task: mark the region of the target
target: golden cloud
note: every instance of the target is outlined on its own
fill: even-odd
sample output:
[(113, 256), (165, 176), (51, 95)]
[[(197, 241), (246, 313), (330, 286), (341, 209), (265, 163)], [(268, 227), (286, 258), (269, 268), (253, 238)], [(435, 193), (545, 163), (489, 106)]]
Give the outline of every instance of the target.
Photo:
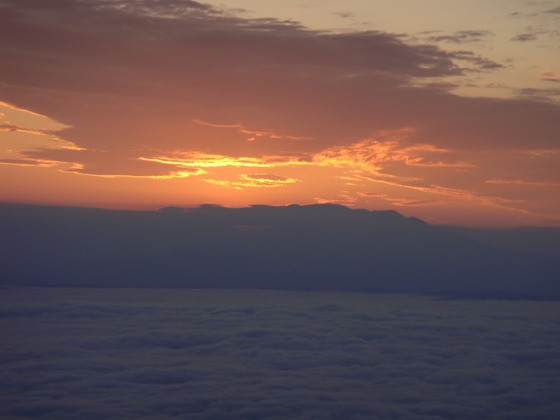
[(274, 175), (262, 174), (242, 174), (238, 177), (241, 181), (234, 181), (210, 179), (205, 179), (202, 181), (224, 188), (232, 188), (240, 190), (245, 187), (267, 188), (274, 187), (280, 187), (297, 182), (299, 180)]

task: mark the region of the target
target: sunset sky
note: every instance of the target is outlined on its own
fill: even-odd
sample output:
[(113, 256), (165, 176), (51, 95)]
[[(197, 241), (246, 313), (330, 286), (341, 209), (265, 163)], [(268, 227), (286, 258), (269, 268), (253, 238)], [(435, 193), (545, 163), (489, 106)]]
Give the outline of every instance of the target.
[(0, 201), (130, 209), (151, 209), (212, 203), (228, 206), (334, 203), (373, 210), (390, 209), (434, 223), (480, 226), (560, 225), (560, 1), (480, 0), (221, 0), (202, 2), (183, 0), (0, 0)]

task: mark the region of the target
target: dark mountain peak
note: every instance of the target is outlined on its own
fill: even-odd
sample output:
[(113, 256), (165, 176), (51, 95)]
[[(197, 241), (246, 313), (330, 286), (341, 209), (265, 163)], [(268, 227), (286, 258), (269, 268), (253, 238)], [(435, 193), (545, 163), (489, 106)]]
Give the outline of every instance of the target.
[[(202, 214), (213, 215), (219, 214), (225, 217), (241, 218), (249, 223), (251, 219), (256, 223), (264, 223), (263, 220), (267, 220), (266, 224), (275, 223), (283, 224), (297, 222), (315, 225), (327, 225), (334, 226), (358, 224), (377, 224), (381, 226), (385, 224), (406, 224), (409, 219), (393, 210), (370, 211), (363, 209), (353, 209), (337, 204), (314, 204), (306, 205), (292, 204), (285, 206), (255, 205), (245, 208), (227, 208), (211, 206), (200, 206), (195, 211)], [(416, 223), (419, 219), (414, 219)]]
[[(244, 208), (229, 208), (208, 204), (193, 208), (169, 207), (156, 211), (130, 211), (0, 204), (0, 284), (144, 287), (207, 287), (416, 292), (423, 293), (487, 293), (516, 293), (520, 295), (560, 296), (560, 258), (549, 253), (531, 254), (527, 244), (535, 251), (540, 246), (554, 250), (557, 243), (553, 231), (520, 230), (503, 232), (454, 229), (430, 225), (415, 218), (408, 218), (393, 210), (371, 211), (330, 204), (276, 206), (257, 205)], [(522, 243), (524, 247), (513, 247), (514, 243)]]
[(161, 208), (159, 210), (160, 212), (167, 213), (177, 214), (184, 213), (185, 211), (185, 209), (180, 207), (170, 206), (169, 207)]

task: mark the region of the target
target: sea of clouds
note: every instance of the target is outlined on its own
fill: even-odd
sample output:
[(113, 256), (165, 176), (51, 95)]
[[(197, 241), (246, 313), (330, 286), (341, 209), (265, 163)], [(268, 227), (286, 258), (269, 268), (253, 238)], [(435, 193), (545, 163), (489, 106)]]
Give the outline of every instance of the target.
[(559, 414), (560, 377), (560, 302), (473, 300), (440, 300), (427, 296), (310, 292), (235, 290), (14, 288), (0, 289), (0, 418), (10, 419), (330, 419), (552, 419)]

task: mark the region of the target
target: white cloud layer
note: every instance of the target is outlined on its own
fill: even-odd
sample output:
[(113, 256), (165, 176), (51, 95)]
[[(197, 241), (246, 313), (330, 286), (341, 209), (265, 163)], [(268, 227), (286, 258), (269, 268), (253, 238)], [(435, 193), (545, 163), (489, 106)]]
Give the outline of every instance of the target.
[(413, 296), (261, 291), (206, 290), (58, 289), (11, 288), (3, 290), (0, 300), (0, 326), (4, 337), (0, 346), (0, 414), (3, 418), (78, 419), (336, 419), (551, 419), (558, 413), (557, 389), (560, 382), (560, 356), (558, 352), (559, 302), (449, 301)]

